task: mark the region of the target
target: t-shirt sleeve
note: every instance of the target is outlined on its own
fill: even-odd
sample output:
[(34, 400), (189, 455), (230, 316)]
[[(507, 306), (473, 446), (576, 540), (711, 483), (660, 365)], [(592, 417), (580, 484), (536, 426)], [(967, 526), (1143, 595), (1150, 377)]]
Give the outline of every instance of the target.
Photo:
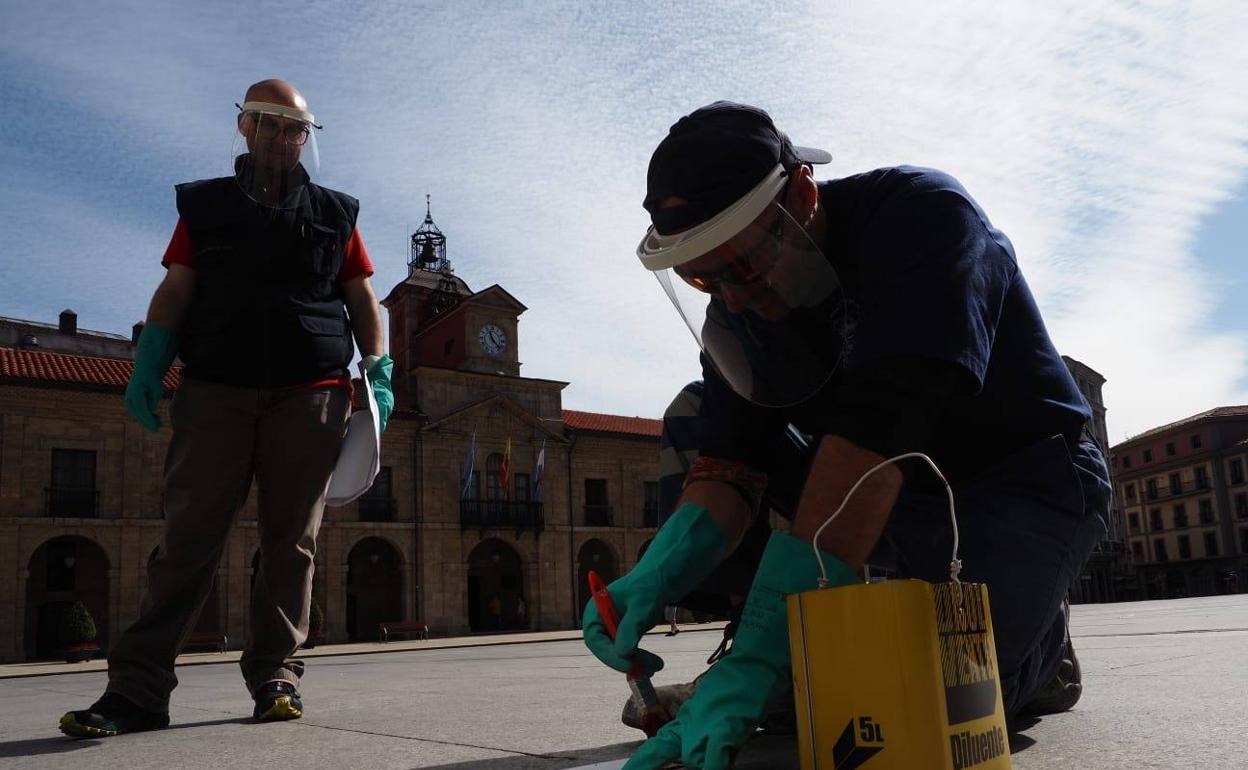
[(194, 269), (194, 258), (188, 229), (184, 221), (179, 218), (161, 263), (166, 269), (172, 264), (177, 264)]
[(361, 276), (371, 277), (374, 272), (374, 267), (366, 249), (358, 228), (353, 229), (345, 250), (344, 258), (339, 277), (339, 283), (345, 283)]
[(976, 391), (983, 385), (1004, 300), (1018, 270), (1009, 242), (988, 224), (976, 206), (964, 196), (951, 190), (917, 191), (886, 203), (863, 236), (858, 316), (848, 366), (850, 370), (877, 359), (915, 356), (958, 364), (974, 377)]

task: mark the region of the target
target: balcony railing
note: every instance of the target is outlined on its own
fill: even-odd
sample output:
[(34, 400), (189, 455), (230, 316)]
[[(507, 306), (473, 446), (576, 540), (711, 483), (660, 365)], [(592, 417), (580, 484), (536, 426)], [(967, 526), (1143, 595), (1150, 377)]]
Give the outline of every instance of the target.
[(657, 503), (653, 505), (648, 505), (643, 507), (643, 526), (647, 528), (658, 528), (658, 507)]
[(45, 512), (47, 516), (58, 517), (99, 518), (99, 491), (92, 487), (79, 487), (56, 486), (45, 489)]
[(584, 506), (585, 522), (585, 526), (591, 526), (608, 527), (613, 526), (612, 521), (612, 509), (610, 505), (587, 504)]
[(1159, 487), (1156, 495), (1149, 498), (1154, 499), (1184, 495), (1204, 491), (1208, 491), (1211, 487), (1207, 479), (1203, 480), (1198, 480), (1192, 481), (1184, 481), (1177, 485), (1170, 485)]
[(371, 497), (365, 496), (358, 499), (359, 509), (359, 521), (364, 522), (394, 522), (397, 507), (395, 499), (387, 497)]
[(460, 499), (461, 529), (482, 528), (495, 528), (539, 532), (544, 531), (542, 502), (497, 500)]

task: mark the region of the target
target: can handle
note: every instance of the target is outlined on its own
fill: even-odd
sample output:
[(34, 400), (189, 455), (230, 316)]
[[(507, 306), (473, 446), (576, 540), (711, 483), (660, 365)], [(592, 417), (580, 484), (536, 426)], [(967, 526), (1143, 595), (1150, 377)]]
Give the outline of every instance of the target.
[(950, 578), (953, 583), (960, 584), (959, 574), (962, 568), (962, 561), (958, 558), (959, 542), (959, 533), (955, 510), (955, 502), (951, 487), (937, 466), (926, 454), (918, 452), (909, 452), (885, 460), (865, 472), (850, 489), (839, 507), (816, 531), (812, 541), (812, 547), (822, 575), (818, 582), (821, 588), (827, 587), (827, 571), (817, 544), (824, 529), (843, 511), (849, 500), (857, 489), (870, 475), (886, 466), (904, 459), (915, 458), (925, 461), (944, 485), (948, 498), (951, 523), (953, 531), (953, 546), (950, 567)]

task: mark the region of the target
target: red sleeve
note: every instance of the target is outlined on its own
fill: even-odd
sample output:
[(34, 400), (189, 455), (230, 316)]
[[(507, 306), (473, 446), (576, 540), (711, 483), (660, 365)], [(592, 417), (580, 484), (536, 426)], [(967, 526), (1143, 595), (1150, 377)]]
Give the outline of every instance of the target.
[(344, 258), (339, 277), (339, 283), (345, 283), (361, 276), (371, 277), (375, 271), (357, 226), (353, 231), (345, 250)]
[(179, 218), (172, 236), (161, 263), (164, 267), (168, 268), (170, 264), (179, 264), (194, 270), (193, 254), (188, 229), (183, 220)]

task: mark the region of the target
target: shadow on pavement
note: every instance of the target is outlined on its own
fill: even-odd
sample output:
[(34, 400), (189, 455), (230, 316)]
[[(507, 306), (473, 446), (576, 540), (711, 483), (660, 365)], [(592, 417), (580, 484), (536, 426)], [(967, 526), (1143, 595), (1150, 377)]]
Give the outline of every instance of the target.
[[(617, 767), (639, 747), (640, 742), (630, 742), (577, 751), (561, 752), (544, 755), (531, 755), (437, 765), (422, 770), (545, 770), (573, 770), (587, 766), (597, 769), (599, 763), (617, 762), (612, 768)], [(795, 736), (759, 736), (749, 742), (738, 757), (734, 765), (735, 770), (796, 770), (799, 766)]]
[(99, 740), (85, 739), (74, 739), (61, 735), (53, 737), (0, 742), (0, 758), (15, 758), (64, 753), (78, 750), (98, 745)]
[(1035, 739), (1021, 733), (1039, 724), (1041, 720), (1036, 717), (1019, 717), (1007, 722), (1009, 748), (1011, 754), (1017, 754), (1036, 744)]
[[(0, 758), (12, 758), (64, 753), (97, 746), (102, 740), (125, 740), (125, 735), (106, 739), (84, 739), (61, 735), (55, 735), (46, 738), (28, 739), (4, 742), (0, 742)], [(203, 721), (174, 723), (162, 731), (230, 724), (255, 724), (254, 719), (248, 716), (241, 716)]]

